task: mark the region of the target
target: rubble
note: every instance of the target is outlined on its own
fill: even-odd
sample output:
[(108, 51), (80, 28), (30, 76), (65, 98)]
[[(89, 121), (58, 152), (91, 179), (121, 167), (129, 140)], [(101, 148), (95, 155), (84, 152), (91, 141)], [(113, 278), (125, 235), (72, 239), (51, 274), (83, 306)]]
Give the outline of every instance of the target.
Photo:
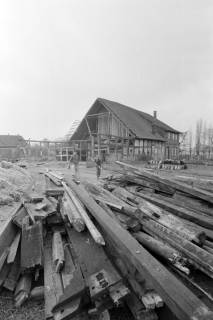
[(21, 168), (17, 165), (9, 162), (3, 161), (1, 161), (0, 164), (0, 205), (11, 205), (15, 202), (17, 202), (27, 193), (33, 182), (31, 177), (27, 170)]

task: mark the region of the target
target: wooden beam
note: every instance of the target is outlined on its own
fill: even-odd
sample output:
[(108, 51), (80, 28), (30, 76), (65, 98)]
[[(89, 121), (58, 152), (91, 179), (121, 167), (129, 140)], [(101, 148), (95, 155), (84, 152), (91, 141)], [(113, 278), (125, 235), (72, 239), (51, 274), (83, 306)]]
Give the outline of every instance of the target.
[(86, 124), (90, 135), (91, 138), (92, 136), (91, 129), (90, 128), (87, 118), (85, 117)]
[(213, 228), (213, 221), (212, 217), (201, 215), (192, 210), (182, 207), (180, 202), (180, 206), (173, 204), (165, 199), (160, 199), (156, 197), (153, 195), (149, 195), (145, 194), (142, 192), (137, 192), (136, 195), (146, 200), (163, 209), (166, 210), (179, 217), (190, 221), (195, 223), (201, 226), (211, 229)]
[(48, 233), (45, 243), (44, 250), (44, 284), (45, 306), (45, 319), (53, 319), (52, 310), (59, 298), (63, 293), (62, 282), (61, 284), (60, 276), (59, 274), (55, 272), (52, 259), (52, 244), (51, 237)]
[(175, 315), (181, 320), (190, 320), (212, 319), (213, 314), (206, 305), (202, 302), (181, 282), (174, 276), (157, 260), (145, 249), (125, 230), (115, 221), (109, 216), (105, 212), (88, 194), (85, 189), (70, 182), (69, 185), (79, 198), (89, 210), (97, 221), (106, 232), (116, 243), (127, 259), (133, 263), (137, 270), (151, 281), (156, 290), (161, 296), (165, 302)]
[(63, 244), (62, 239), (60, 232), (55, 232), (53, 233), (52, 244), (52, 251), (53, 263), (55, 267), (56, 272), (60, 272), (60, 271), (63, 267), (65, 260)]
[(6, 279), (5, 278), (4, 287), (7, 289), (11, 291), (14, 291), (17, 284), (17, 282), (19, 278), (21, 270), (20, 269), (20, 250), (19, 250), (16, 255), (15, 259), (12, 265), (9, 273)]
[(34, 269), (35, 267), (39, 267), (43, 266), (43, 240), (42, 223), (40, 222), (39, 221), (32, 225), (29, 225), (29, 217), (25, 217), (23, 226), (22, 227), (21, 251), (21, 267), (22, 271), (29, 270), (27, 271)]
[(105, 245), (105, 242), (101, 234), (96, 227), (93, 222), (92, 222), (85, 209), (70, 189), (64, 182), (63, 185), (70, 198), (71, 199), (78, 210), (81, 216), (91, 235), (96, 243), (100, 245)]
[(4, 223), (1, 225), (0, 230), (0, 255), (2, 254), (4, 250), (10, 246), (15, 236), (17, 231), (17, 227), (13, 224), (13, 221), (12, 221), (15, 215), (19, 210), (22, 206), (22, 205), (20, 202), (12, 212), (10, 215), (9, 219)]
[(16, 235), (10, 247), (9, 252), (7, 257), (7, 261), (8, 265), (9, 263), (13, 263), (15, 259), (17, 252), (20, 241), (21, 236), (21, 232), (19, 230)]
[(164, 177), (161, 177), (157, 175), (141, 169), (139, 169), (131, 165), (118, 161), (116, 161), (116, 163), (132, 171), (139, 176), (145, 177), (153, 181), (159, 182), (180, 191), (195, 197), (196, 198), (201, 199), (212, 204), (213, 204), (213, 194), (204, 190), (193, 187), (190, 187), (189, 185), (172, 180), (168, 179)]

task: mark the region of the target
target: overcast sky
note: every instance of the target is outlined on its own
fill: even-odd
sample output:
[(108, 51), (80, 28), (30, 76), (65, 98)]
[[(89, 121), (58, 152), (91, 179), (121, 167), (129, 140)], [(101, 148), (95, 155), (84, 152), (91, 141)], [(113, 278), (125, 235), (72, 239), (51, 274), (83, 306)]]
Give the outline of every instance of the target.
[(159, 119), (182, 131), (193, 128), (197, 119), (202, 118), (208, 122), (213, 122), (213, 0), (208, 0), (35, 0), (1, 0), (0, 14), (0, 134), (22, 134), (26, 139), (57, 138), (66, 134), (74, 120), (81, 119), (97, 97), (107, 98), (139, 109), (149, 113), (157, 109)]

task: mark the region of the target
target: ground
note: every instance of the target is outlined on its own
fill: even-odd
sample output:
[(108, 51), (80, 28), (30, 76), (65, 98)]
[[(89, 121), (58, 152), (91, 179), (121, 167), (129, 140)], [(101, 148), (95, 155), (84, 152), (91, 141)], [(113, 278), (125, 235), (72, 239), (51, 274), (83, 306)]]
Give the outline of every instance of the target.
[[(24, 306), (19, 309), (15, 308), (13, 302), (12, 295), (8, 292), (4, 291), (0, 293), (0, 319), (3, 320), (5, 319), (10, 320), (44, 320), (44, 303), (36, 301), (28, 301)], [(63, 162), (51, 162), (42, 164), (38, 163), (27, 163), (27, 172), (31, 175), (33, 182), (28, 190), (30, 192), (33, 190), (37, 191), (40, 193), (44, 191), (45, 186), (44, 181), (44, 177), (41, 173), (48, 169), (53, 169), (59, 173), (66, 175), (70, 175), (72, 174), (71, 170), (67, 168), (67, 164)], [(168, 172), (165, 171), (158, 174), (168, 175), (191, 176), (200, 179), (205, 178), (213, 180), (213, 168), (209, 166), (191, 166), (189, 169), (181, 171), (177, 170)], [(80, 178), (94, 183), (98, 183), (96, 176), (96, 172), (95, 167), (91, 168), (86, 168), (85, 162), (80, 165)], [(9, 205), (4, 205), (0, 206), (0, 229), (3, 224), (12, 213), (14, 208), (18, 204), (14, 202), (8, 206)], [(115, 165), (106, 165), (102, 171), (102, 177), (106, 176), (114, 172)], [(118, 316), (118, 311), (111, 317), (115, 320), (118, 320), (122, 318), (122, 320), (129, 320), (132, 318), (131, 315), (126, 313)], [(136, 166), (141, 166), (141, 164), (137, 162)]]

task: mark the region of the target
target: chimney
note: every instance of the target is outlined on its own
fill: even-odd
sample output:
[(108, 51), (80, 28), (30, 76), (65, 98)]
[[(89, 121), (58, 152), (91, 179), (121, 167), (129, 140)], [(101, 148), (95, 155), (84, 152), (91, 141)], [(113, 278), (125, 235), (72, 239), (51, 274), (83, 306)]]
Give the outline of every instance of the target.
[(156, 120), (157, 118), (157, 111), (155, 111), (157, 110), (153, 111), (153, 116)]

